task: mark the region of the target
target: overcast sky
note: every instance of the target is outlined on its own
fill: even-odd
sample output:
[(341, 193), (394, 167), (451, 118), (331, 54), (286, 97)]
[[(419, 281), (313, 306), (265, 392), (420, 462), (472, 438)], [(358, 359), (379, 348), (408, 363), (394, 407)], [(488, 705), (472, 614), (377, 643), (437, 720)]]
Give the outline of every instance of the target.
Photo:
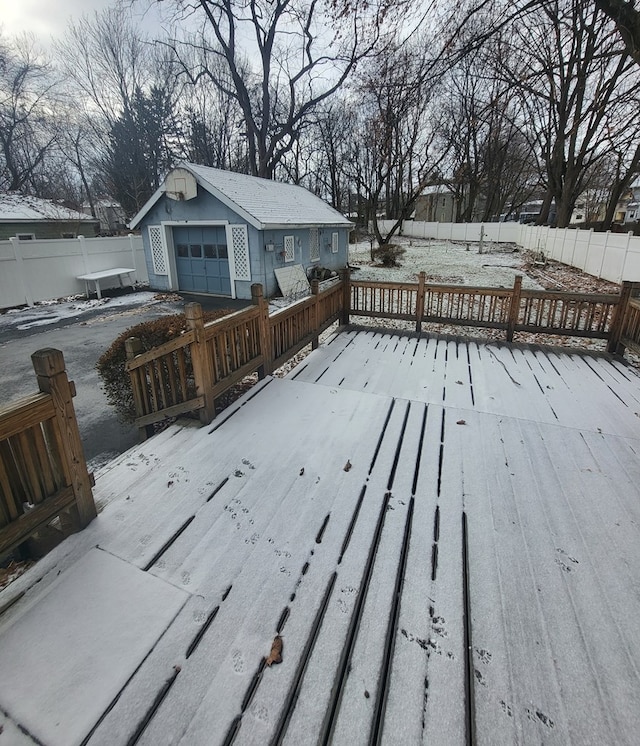
[[(48, 43), (52, 37), (61, 37), (71, 19), (77, 20), (84, 14), (90, 14), (116, 4), (116, 0), (0, 0), (0, 23), (6, 36), (13, 36), (25, 31), (33, 32), (44, 43)], [(152, 10), (141, 22), (151, 35), (157, 28), (157, 14)], [(143, 0), (133, 6), (142, 14), (149, 4)]]

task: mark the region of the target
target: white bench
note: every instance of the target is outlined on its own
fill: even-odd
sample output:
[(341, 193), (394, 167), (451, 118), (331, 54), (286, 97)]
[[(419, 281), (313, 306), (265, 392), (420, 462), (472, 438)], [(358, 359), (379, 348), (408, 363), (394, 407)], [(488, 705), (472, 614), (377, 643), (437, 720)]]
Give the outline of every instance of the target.
[(129, 275), (129, 282), (133, 287), (133, 282), (131, 279), (130, 273), (135, 272), (135, 268), (125, 268), (119, 267), (117, 268), (104, 270), (93, 272), (78, 276), (77, 279), (85, 281), (85, 285), (87, 298), (89, 297), (89, 282), (94, 281), (98, 300), (102, 297), (101, 295), (100, 280), (117, 276), (121, 287), (123, 287), (122, 278), (123, 275)]

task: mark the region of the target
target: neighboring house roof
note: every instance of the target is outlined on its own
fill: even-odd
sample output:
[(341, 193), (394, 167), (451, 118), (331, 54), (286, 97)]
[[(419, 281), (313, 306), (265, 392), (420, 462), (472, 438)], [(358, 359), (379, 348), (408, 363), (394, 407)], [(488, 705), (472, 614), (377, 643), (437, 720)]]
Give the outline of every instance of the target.
[(423, 188), (421, 192), (420, 196), (441, 195), (445, 195), (452, 194), (452, 190), (447, 186), (443, 184), (439, 185), (430, 185)]
[[(302, 187), (294, 185), (184, 162), (176, 166), (192, 173), (199, 185), (259, 230), (308, 226), (352, 226), (351, 221), (318, 197)], [(131, 228), (137, 227), (144, 217), (166, 191), (164, 183), (154, 194), (130, 223)]]
[(60, 221), (65, 222), (96, 222), (95, 218), (68, 208), (50, 201), (30, 196), (21, 195), (16, 193), (5, 193), (0, 195), (0, 223), (24, 223)]

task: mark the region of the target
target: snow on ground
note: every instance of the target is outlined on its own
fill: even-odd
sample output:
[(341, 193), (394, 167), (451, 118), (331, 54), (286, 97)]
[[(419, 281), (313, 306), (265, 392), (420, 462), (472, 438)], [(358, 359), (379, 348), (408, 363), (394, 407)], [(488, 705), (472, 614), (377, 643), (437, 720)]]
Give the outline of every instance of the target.
[(35, 306), (10, 309), (0, 315), (0, 329), (13, 328), (24, 331), (37, 327), (46, 326), (77, 317), (100, 308), (110, 309), (134, 307), (139, 308), (159, 303), (165, 298), (154, 292), (142, 291), (118, 296), (88, 299), (83, 295), (71, 296), (65, 298), (39, 302)]
[(359, 269), (352, 271), (352, 279), (357, 280), (404, 282), (416, 282), (421, 271), (426, 272), (426, 281), (431, 283), (456, 284), (496, 287), (512, 287), (516, 274), (524, 274), (523, 287), (540, 290), (542, 286), (525, 274), (525, 252), (514, 244), (484, 244), (483, 253), (479, 253), (479, 243), (461, 242), (401, 237), (393, 239), (393, 243), (402, 246), (407, 252), (398, 260), (401, 266), (394, 268), (383, 267), (371, 261), (369, 241), (349, 245), (349, 264)]

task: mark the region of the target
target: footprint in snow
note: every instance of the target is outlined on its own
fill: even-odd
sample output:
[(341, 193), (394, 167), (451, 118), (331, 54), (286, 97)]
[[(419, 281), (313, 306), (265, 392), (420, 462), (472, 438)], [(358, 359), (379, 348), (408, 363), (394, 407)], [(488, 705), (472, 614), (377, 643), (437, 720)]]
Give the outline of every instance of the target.
[(243, 673), (245, 669), (244, 661), (240, 650), (234, 650), (232, 657), (232, 661), (233, 669), (236, 673)]

